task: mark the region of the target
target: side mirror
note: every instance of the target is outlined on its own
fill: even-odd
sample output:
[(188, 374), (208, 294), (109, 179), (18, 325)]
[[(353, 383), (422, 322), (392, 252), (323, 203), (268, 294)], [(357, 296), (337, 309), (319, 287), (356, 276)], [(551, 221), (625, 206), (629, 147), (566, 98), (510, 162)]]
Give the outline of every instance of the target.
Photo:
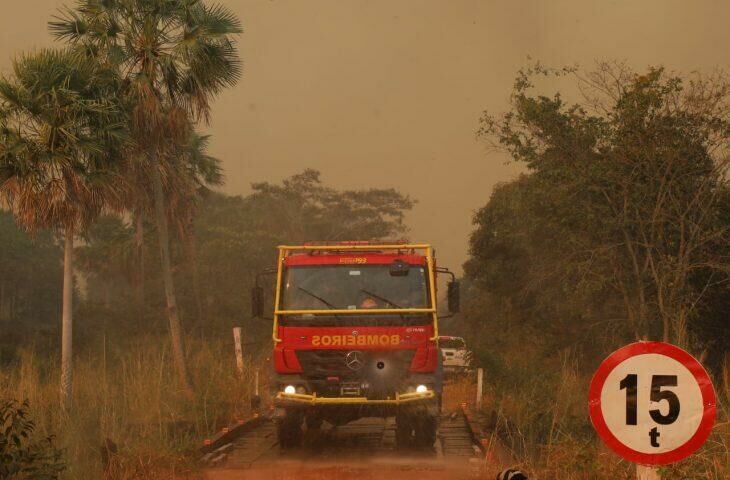
[(259, 286), (254, 286), (251, 291), (251, 313), (254, 318), (259, 318), (263, 317), (264, 313), (264, 291), (263, 287)]
[(447, 297), (448, 309), (450, 313), (459, 313), (460, 309), (460, 286), (458, 281), (454, 280), (449, 282), (447, 286)]

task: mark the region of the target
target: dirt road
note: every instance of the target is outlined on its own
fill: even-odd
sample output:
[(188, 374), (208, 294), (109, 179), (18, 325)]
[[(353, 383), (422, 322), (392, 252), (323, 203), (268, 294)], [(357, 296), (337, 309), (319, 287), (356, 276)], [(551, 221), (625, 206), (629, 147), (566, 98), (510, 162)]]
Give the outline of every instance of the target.
[(204, 478), (210, 480), (294, 480), (386, 479), (423, 480), (457, 480), (474, 478), (484, 466), (484, 455), (479, 449), (470, 424), (459, 405), (473, 389), (467, 382), (449, 385), (445, 392), (445, 406), (453, 410), (442, 415), (437, 442), (432, 449), (406, 450), (398, 449), (395, 442), (395, 419), (362, 419), (340, 427), (328, 426), (319, 431), (306, 433), (302, 447), (292, 450), (280, 450), (273, 423), (265, 423), (235, 441), (222, 466), (204, 471)]
[(344, 480), (348, 479), (367, 480), (454, 480), (469, 479), (474, 477), (470, 470), (462, 465), (443, 465), (439, 467), (432, 467), (419, 463), (417, 459), (402, 459), (396, 462), (385, 462), (368, 460), (360, 461), (350, 459), (345, 462), (329, 463), (294, 462), (278, 462), (272, 465), (263, 465), (250, 469), (244, 470), (220, 469), (207, 471), (204, 477), (207, 480)]

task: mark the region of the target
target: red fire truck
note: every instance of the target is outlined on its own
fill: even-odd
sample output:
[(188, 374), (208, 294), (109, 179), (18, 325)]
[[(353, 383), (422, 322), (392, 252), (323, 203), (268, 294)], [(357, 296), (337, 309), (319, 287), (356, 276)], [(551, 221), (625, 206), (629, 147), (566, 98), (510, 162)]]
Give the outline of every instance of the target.
[[(317, 430), (324, 420), (335, 425), (341, 425), (362, 417), (395, 417), (398, 446), (432, 446), (435, 440), (442, 388), (442, 361), (438, 346), (437, 277), (441, 273), (450, 275), (447, 298), (450, 312), (458, 312), (459, 286), (451, 272), (437, 266), (431, 245), (398, 243), (339, 242), (279, 247), (273, 318), (273, 373), (272, 386), (280, 445), (285, 448), (299, 445), (304, 428)], [(253, 315), (261, 317), (264, 311), (263, 288), (257, 283), (252, 296)]]

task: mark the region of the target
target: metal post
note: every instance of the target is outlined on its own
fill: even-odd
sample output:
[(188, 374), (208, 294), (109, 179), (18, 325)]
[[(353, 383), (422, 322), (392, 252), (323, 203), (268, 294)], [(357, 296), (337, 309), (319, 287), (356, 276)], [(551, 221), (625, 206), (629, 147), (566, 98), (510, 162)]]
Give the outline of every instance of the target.
[(251, 408), (254, 413), (258, 414), (261, 407), (261, 398), (259, 392), (259, 369), (256, 369), (254, 373), (254, 394), (251, 398)]
[(476, 403), (475, 408), (478, 412), (481, 409), (483, 393), (483, 369), (478, 367), (477, 372), (477, 384)]
[(234, 327), (233, 330), (235, 350), (237, 368), (240, 375), (243, 375), (244, 365), (243, 360), (243, 356), (241, 338), (241, 327)]
[(660, 480), (661, 478), (659, 473), (659, 469), (657, 467), (640, 465), (637, 464), (636, 468), (637, 472), (637, 480)]

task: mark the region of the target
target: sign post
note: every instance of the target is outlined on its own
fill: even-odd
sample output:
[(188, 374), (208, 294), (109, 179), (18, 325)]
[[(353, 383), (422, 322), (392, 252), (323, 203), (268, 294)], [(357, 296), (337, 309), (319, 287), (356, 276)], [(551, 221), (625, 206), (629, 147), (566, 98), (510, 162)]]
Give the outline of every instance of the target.
[(636, 468), (637, 470), (637, 480), (660, 480), (659, 472), (657, 467), (647, 466), (637, 464)]
[(592, 380), (589, 393), (589, 407), (591, 419), (595, 429), (607, 446), (624, 458), (637, 464), (638, 479), (655, 480), (660, 478), (656, 466), (674, 463), (691, 455), (708, 439), (713, 427), (716, 414), (716, 395), (709, 376), (700, 363), (684, 350), (669, 344), (658, 342), (638, 342), (622, 348), (611, 354), (599, 367)]

